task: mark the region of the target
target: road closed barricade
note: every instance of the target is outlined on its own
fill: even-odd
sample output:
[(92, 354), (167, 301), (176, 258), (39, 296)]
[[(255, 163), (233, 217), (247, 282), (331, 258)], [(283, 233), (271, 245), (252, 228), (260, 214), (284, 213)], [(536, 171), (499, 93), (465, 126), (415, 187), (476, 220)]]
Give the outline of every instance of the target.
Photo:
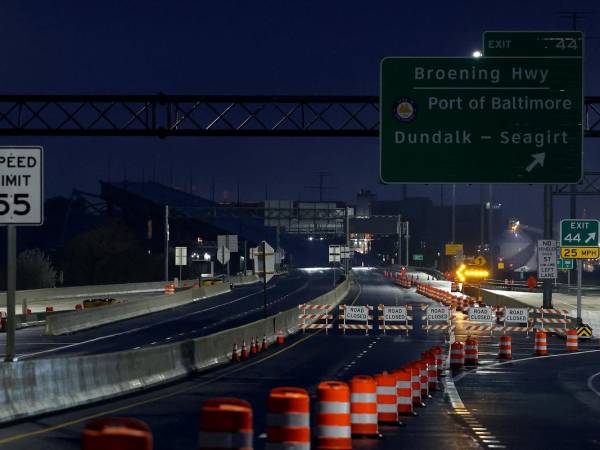
[(491, 336), (494, 329), (495, 315), (491, 307), (487, 306), (477, 307), (473, 306), (468, 309), (468, 322), (463, 322), (463, 330), (469, 334), (475, 332), (489, 332)]
[(571, 320), (568, 316), (568, 310), (556, 309), (534, 308), (530, 308), (529, 312), (535, 315), (534, 321), (535, 325), (534, 326), (537, 330), (549, 333), (555, 333), (563, 335), (566, 335), (568, 328), (571, 328), (570, 324)]
[(425, 310), (425, 315), (421, 317), (426, 323), (422, 326), (429, 334), (429, 331), (444, 331), (451, 332), (455, 328), (451, 323), (451, 311), (447, 306), (441, 305), (428, 305)]
[(402, 306), (389, 306), (379, 305), (378, 308), (379, 313), (378, 320), (379, 318), (378, 329), (383, 331), (385, 335), (387, 330), (399, 331), (405, 331), (408, 336), (408, 331), (413, 329), (412, 322), (413, 318), (408, 314), (412, 312), (412, 305)]
[(524, 332), (528, 335), (530, 328), (529, 308), (524, 308), (506, 307), (502, 309), (501, 319), (504, 323), (501, 331), (505, 334), (508, 332)]
[(373, 322), (373, 307), (369, 305), (361, 306), (340, 305), (340, 313), (339, 318), (342, 322), (338, 324), (339, 329), (342, 329), (345, 335), (346, 330), (365, 330), (365, 334), (368, 335), (368, 331), (373, 329), (372, 320)]
[(308, 329), (325, 329), (325, 333), (327, 334), (329, 329), (333, 328), (332, 322), (333, 318), (331, 311), (335, 306), (326, 304), (321, 305), (317, 304), (302, 304), (297, 306), (301, 311), (298, 317), (300, 321), (297, 327), (303, 331), (303, 332)]

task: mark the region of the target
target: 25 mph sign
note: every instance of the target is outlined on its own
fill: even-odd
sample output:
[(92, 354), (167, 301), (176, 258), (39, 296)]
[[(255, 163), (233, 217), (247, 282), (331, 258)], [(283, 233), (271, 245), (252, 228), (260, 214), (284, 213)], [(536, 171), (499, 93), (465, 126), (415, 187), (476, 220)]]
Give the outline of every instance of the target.
[(0, 147), (0, 225), (41, 225), (43, 221), (43, 153), (41, 147)]

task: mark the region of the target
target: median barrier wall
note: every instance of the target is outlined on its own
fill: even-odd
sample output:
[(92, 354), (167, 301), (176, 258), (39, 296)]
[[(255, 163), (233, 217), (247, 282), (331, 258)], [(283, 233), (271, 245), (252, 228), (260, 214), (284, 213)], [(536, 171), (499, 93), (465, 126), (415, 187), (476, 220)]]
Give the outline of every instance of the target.
[(224, 283), (204, 287), (187, 289), (170, 295), (156, 296), (140, 299), (130, 302), (107, 305), (95, 308), (85, 309), (47, 316), (44, 331), (44, 335), (58, 335), (70, 333), (110, 323), (160, 311), (190, 303), (205, 298), (225, 293), (230, 291), (230, 285)]
[(514, 307), (518, 308), (521, 307), (530, 307), (530, 306), (515, 299), (506, 295), (499, 294), (483, 289), (482, 288), (481, 293), (485, 304), (491, 306)]
[[(77, 406), (92, 402), (126, 394), (175, 380), (200, 370), (229, 361), (233, 342), (248, 341), (253, 337), (266, 335), (269, 342), (275, 342), (277, 330), (282, 329), (288, 333), (295, 333), (298, 329), (298, 311), (296, 307), (270, 317), (235, 328), (199, 338), (165, 345), (105, 354), (30, 360), (0, 364), (0, 423)], [(335, 289), (309, 302), (315, 304), (338, 304), (349, 291), (349, 281), (344, 281)]]
[[(101, 285), (78, 286), (29, 290), (21, 290), (16, 292), (16, 303), (22, 303), (35, 304), (44, 303), (48, 300), (75, 298), (82, 298), (101, 297), (111, 295), (132, 293), (155, 292), (164, 289), (165, 283), (163, 280), (158, 282), (130, 283)], [(0, 307), (6, 307), (6, 292), (0, 292)], [(187, 283), (192, 283), (197, 282), (197, 280), (188, 280)]]

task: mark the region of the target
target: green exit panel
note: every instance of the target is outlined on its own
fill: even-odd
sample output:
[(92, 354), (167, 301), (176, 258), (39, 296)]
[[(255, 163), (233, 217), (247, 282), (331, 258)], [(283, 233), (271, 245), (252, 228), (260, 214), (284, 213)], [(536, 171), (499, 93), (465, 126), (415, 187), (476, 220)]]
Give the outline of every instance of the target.
[(381, 61), (380, 124), (380, 178), (385, 183), (576, 183), (582, 176), (583, 109), (581, 64), (578, 58), (414, 58), (390, 57)]

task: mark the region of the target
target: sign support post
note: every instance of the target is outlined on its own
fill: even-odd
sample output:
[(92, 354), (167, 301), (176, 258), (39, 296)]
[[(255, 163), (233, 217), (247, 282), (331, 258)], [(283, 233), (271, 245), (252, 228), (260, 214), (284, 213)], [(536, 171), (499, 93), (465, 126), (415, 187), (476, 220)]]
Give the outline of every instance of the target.
[[(552, 201), (551, 184), (544, 184), (544, 239), (552, 240)], [(543, 308), (548, 309), (552, 308), (552, 289), (553, 289), (551, 280), (544, 280), (543, 287)]]
[(16, 326), (17, 250), (17, 226), (29, 226), (42, 225), (44, 217), (43, 208), (43, 148), (34, 146), (28, 147), (10, 146), (12, 147), (0, 147), (0, 178), (2, 190), (0, 197), (0, 225), (7, 225), (7, 257), (6, 261), (7, 289), (6, 301), (7, 307), (7, 316), (5, 325), (6, 333), (6, 345), (5, 362), (15, 362), (16, 350)]
[(169, 206), (165, 204), (164, 228), (164, 272), (165, 282), (169, 282)]
[(7, 335), (6, 344), (6, 361), (9, 362), (13, 361), (15, 357), (15, 333), (16, 325), (15, 323), (16, 309), (16, 236), (17, 231), (15, 225), (7, 225), (7, 312), (6, 331)]
[(582, 312), (582, 271), (583, 261), (578, 259), (577, 264), (577, 324), (578, 326), (582, 324), (582, 316), (581, 318)]
[(267, 283), (267, 269), (266, 246), (266, 241), (262, 241), (262, 253), (263, 265), (262, 263), (263, 271), (263, 304), (264, 318), (267, 318), (267, 287), (266, 289)]

